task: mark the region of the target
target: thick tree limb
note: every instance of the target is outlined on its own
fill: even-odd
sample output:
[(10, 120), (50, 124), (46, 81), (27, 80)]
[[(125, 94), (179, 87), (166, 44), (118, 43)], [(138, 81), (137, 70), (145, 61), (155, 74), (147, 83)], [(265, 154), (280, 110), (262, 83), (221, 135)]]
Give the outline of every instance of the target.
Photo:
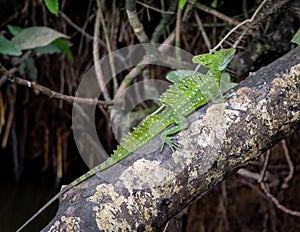
[[(133, 154), (113, 167), (89, 179), (66, 194), (62, 200), (57, 215), (43, 231), (95, 231), (99, 230), (112, 231), (160, 231), (165, 223), (190, 203), (201, 196), (218, 183), (241, 167), (246, 165), (280, 140), (300, 127), (300, 46), (280, 59), (252, 74), (231, 92), (231, 96), (226, 102), (218, 104), (209, 104), (199, 110), (189, 118), (201, 118), (195, 120), (188, 129), (178, 134), (177, 138), (181, 148), (171, 155), (168, 148), (161, 155), (159, 149), (149, 154), (145, 154), (149, 148), (153, 148), (158, 140), (157, 138), (140, 150), (140, 154)], [(106, 182), (109, 176), (111, 181)]]

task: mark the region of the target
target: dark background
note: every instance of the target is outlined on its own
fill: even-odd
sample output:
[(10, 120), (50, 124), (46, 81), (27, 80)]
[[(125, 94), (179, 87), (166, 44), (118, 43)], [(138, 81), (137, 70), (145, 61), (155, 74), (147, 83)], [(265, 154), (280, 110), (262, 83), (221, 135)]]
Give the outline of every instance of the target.
[[(0, 77), (0, 89), (5, 107), (5, 123), (11, 113), (13, 118), (6, 147), (0, 149), (0, 176), (1, 180), (0, 203), (0, 231), (14, 231), (42, 206), (59, 190), (62, 184), (67, 184), (87, 171), (87, 167), (81, 159), (72, 136), (71, 123), (72, 105), (68, 103), (39, 94), (24, 86), (16, 86)], [(300, 231), (300, 219), (280, 211), (265, 195), (255, 180), (238, 175), (234, 175), (218, 186), (211, 192), (184, 210), (180, 215), (170, 222), (168, 231)], [(93, 54), (92, 40), (83, 35), (61, 16), (57, 17), (50, 13), (40, 1), (33, 0), (21, 1), (0, 0), (0, 33), (7, 38), (11, 38), (7, 28), (8, 24), (24, 27), (37, 26), (49, 26), (70, 36), (71, 48), (74, 58), (74, 64), (70, 63), (65, 54), (34, 56), (35, 65), (38, 71), (37, 83), (59, 92), (62, 79), (59, 73), (63, 73), (64, 83), (63, 94), (74, 95), (78, 84), (83, 75), (93, 64), (92, 52)], [(249, 73), (273, 61), (290, 50), (294, 46), (289, 42), (299, 27), (299, 1), (291, 1), (295, 3), (280, 9), (267, 18), (256, 24), (244, 37), (239, 46), (238, 53), (230, 72), (235, 81), (240, 81)], [(300, 210), (299, 196), (300, 178), (299, 131), (286, 139), (286, 147), (295, 166), (294, 176), (286, 189), (282, 189), (282, 184), (289, 171), (284, 152), (284, 144), (280, 143), (272, 149), (268, 171), (271, 175), (270, 191), (283, 205), (293, 210)], [(189, 16), (182, 23), (180, 35), (182, 48), (195, 55), (208, 51), (200, 32), (194, 15), (196, 12), (201, 19), (210, 40), (214, 46), (233, 26), (200, 9), (192, 9)], [(104, 5), (104, 19), (108, 29), (112, 50), (138, 43), (126, 15), (125, 3), (121, 1), (106, 1)], [(75, 24), (93, 37), (96, 10), (95, 1), (80, 1), (60, 1), (60, 10)], [(226, 0), (217, 2), (216, 10), (240, 22), (253, 14), (260, 1), (248, 0), (240, 1)], [(96, 116), (96, 124), (101, 142), (109, 154), (117, 145), (104, 113), (97, 109)], [(139, 18), (143, 24), (145, 31), (150, 38), (162, 17), (161, 13), (137, 4)], [(26, 231), (38, 231), (54, 216), (57, 205), (54, 204), (28, 227)], [(23, 57), (13, 57), (0, 55), (0, 63), (16, 75), (28, 80), (28, 75), (19, 73), (17, 64)], [(164, 28), (157, 42), (163, 42), (175, 28), (177, 10)], [(168, 70), (161, 67), (147, 66), (151, 78), (163, 79)], [(163, 2), (166, 11), (173, 1), (142, 1), (146, 4), (161, 10)], [(255, 173), (260, 173), (263, 166), (264, 156), (246, 168)], [(58, 130), (62, 140), (62, 158), (58, 159), (57, 152)], [(58, 177), (57, 164), (63, 162), (63, 175)], [(101, 56), (108, 54), (105, 44), (99, 46)], [(227, 42), (227, 46), (233, 43), (240, 33), (232, 35)], [(143, 110), (155, 104), (147, 102), (135, 110)], [(0, 141), (3, 140), (7, 123), (1, 128)], [(207, 6), (211, 6), (211, 1), (200, 1)], [(117, 76), (120, 83), (126, 73)], [(103, 32), (100, 28), (100, 39), (104, 41)], [(113, 95), (112, 86), (108, 85), (108, 91)], [(139, 75), (136, 80), (142, 80), (143, 76)], [(11, 96), (15, 91), (15, 102)]]

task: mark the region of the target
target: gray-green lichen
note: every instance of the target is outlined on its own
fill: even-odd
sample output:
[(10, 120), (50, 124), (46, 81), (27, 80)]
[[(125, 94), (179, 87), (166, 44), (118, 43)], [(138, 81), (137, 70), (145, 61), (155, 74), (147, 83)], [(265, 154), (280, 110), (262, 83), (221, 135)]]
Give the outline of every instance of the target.
[(125, 219), (120, 218), (116, 217), (117, 213), (121, 208), (124, 201), (126, 201), (126, 198), (115, 191), (115, 187), (111, 184), (101, 184), (97, 186), (95, 194), (88, 199), (98, 205), (93, 207), (93, 212), (94, 210), (97, 225), (99, 230), (112, 231), (118, 231), (119, 229), (123, 229), (127, 228), (127, 223)]
[(167, 182), (170, 178), (174, 178), (172, 171), (168, 169), (163, 167), (159, 161), (151, 160), (147, 160), (142, 158), (138, 160), (130, 167), (123, 172), (119, 178), (120, 182), (119, 184), (124, 186), (125, 188), (129, 188), (134, 185), (136, 189), (141, 189), (157, 187), (161, 186), (161, 183)]
[[(161, 184), (167, 182), (167, 179), (174, 179), (172, 171), (161, 167), (159, 161), (150, 161), (142, 158), (133, 163), (133, 165), (125, 169), (121, 174), (118, 181), (114, 185), (110, 184), (102, 184), (97, 186), (97, 190), (94, 195), (89, 198), (90, 200), (98, 205), (93, 207), (96, 216), (96, 220), (99, 230), (112, 231), (118, 231), (119, 228), (122, 231), (132, 231), (132, 226), (128, 225), (128, 220), (125, 219), (131, 216), (129, 215), (134, 215), (134, 220), (136, 223), (133, 227), (138, 227), (138, 222), (141, 220), (149, 220), (153, 215), (157, 215), (157, 210), (155, 202), (149, 202), (149, 199), (161, 199), (161, 192), (166, 192), (160, 188), (162, 188)], [(118, 193), (126, 190), (128, 193), (126, 197)], [(145, 210), (144, 205), (147, 205), (148, 210)], [(151, 227), (147, 226), (145, 227), (149, 229)]]

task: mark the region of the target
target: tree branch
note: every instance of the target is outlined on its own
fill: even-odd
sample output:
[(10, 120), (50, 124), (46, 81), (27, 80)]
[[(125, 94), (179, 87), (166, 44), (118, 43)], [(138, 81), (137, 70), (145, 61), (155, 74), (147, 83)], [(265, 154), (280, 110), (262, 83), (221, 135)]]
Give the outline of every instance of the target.
[[(165, 223), (190, 203), (204, 194), (228, 176), (258, 157), (277, 142), (300, 127), (300, 46), (280, 59), (252, 74), (238, 86), (230, 92), (230, 97), (226, 102), (218, 104), (207, 104), (189, 117), (192, 123), (188, 129), (178, 133), (177, 137), (180, 147), (175, 153), (171, 154), (169, 148), (160, 153), (160, 147), (153, 151), (159, 136), (139, 150), (140, 154), (136, 153), (131, 155), (116, 165), (100, 173), (77, 186), (71, 191), (67, 192), (61, 202), (59, 210), (55, 217), (43, 231), (77, 231), (120, 231), (160, 231)], [(150, 148), (153, 152), (147, 152)]]
[(18, 77), (11, 73), (0, 63), (0, 74), (8, 77), (8, 80), (15, 84), (26, 86), (33, 89), (34, 90), (38, 93), (40, 93), (48, 96), (51, 98), (56, 98), (64, 101), (68, 103), (73, 104), (75, 98), (78, 103), (91, 104), (102, 105), (107, 106), (112, 105), (115, 103), (112, 101), (103, 101), (95, 99), (85, 98), (80, 98), (68, 95), (63, 94), (50, 89), (35, 82), (32, 82)]

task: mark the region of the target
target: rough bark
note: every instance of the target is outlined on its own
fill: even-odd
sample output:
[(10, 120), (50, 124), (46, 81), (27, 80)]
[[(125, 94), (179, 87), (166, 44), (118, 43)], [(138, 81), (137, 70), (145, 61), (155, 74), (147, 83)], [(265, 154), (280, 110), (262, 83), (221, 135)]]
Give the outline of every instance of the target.
[(160, 231), (166, 222), (194, 200), (200, 197), (229, 175), (246, 165), (280, 140), (300, 127), (300, 46), (286, 55), (251, 75), (230, 92), (230, 98), (223, 103), (206, 105), (189, 117), (192, 122), (190, 127), (176, 135), (180, 147), (173, 155), (167, 147), (162, 154), (159, 148), (153, 152), (147, 154), (147, 149), (156, 146), (158, 137), (139, 150), (139, 154), (133, 154), (111, 168), (89, 179), (64, 195), (57, 214), (44, 231), (145, 231)]

